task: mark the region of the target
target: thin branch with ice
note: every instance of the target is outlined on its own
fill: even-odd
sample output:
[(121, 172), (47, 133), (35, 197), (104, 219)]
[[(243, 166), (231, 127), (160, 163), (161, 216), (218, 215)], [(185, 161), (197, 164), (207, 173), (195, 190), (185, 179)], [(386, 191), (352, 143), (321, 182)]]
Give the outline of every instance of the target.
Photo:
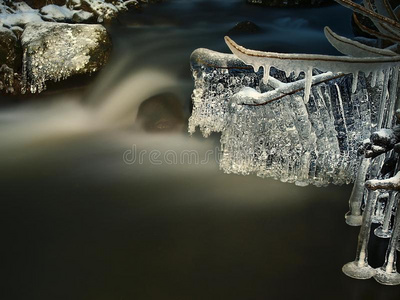
[(400, 172), (399, 172), (394, 176), (392, 177), (387, 179), (379, 180), (375, 179), (366, 181), (366, 187), (371, 190), (375, 190), (382, 189), (396, 191), (400, 191)]
[(397, 56), (398, 54), (390, 50), (381, 49), (374, 47), (368, 46), (359, 42), (340, 36), (332, 31), (329, 27), (325, 27), (324, 32), (327, 39), (331, 44), (333, 46), (340, 52), (345, 55), (356, 57), (378, 57), (387, 56), (385, 57)]
[[(280, 87), (276, 88), (275, 90), (264, 93), (259, 93), (255, 90), (250, 88), (245, 88), (240, 91), (236, 94), (234, 96), (238, 104), (246, 105), (251, 106), (261, 106), (281, 99), (287, 96), (292, 95), (301, 91), (305, 90), (305, 79), (304, 79), (289, 83), (284, 83), (277, 81), (279, 80), (273, 79), (280, 83)], [(333, 80), (340, 78), (347, 74), (334, 74), (331, 72), (327, 72), (312, 77), (312, 86), (324, 83)], [(271, 76), (270, 80), (271, 82), (273, 78)]]

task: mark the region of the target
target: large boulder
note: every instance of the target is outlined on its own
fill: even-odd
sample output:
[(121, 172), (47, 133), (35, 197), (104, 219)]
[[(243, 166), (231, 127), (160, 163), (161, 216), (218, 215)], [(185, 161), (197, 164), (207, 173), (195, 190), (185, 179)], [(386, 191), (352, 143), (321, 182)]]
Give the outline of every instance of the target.
[(42, 22), (44, 23), (32, 23), (27, 25), (23, 33), (21, 38), (24, 55), (23, 60), (23, 83), (32, 93), (39, 92), (45, 89), (45, 82), (49, 80), (56, 81), (62, 80), (74, 75), (89, 74), (98, 70), (108, 61), (112, 46), (110, 38), (106, 30), (102, 25), (74, 24)]

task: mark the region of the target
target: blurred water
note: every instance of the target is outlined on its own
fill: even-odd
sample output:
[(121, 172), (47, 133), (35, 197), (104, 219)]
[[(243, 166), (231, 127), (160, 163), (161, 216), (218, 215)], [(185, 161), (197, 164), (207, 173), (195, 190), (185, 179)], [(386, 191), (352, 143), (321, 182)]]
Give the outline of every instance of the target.
[[(228, 52), (222, 37), (237, 21), (252, 20), (264, 30), (260, 33), (234, 37), (238, 42), (250, 48), (278, 51), (336, 54), (323, 37), (322, 28), (327, 24), (338, 33), (350, 36), (350, 12), (338, 6), (313, 9), (271, 9), (247, 5), (242, 1), (194, 1), (172, 0), (162, 4), (150, 5), (139, 14), (131, 11), (119, 17), (119, 21), (110, 28), (114, 44), (114, 52), (110, 63), (89, 86), (57, 93), (54, 89), (32, 100), (3, 108), (0, 112), (1, 219), (3, 223), (3, 268), (7, 278), (1, 299), (278, 299), (340, 299), (387, 299), (398, 294), (398, 290), (382, 287), (372, 281), (362, 282), (346, 278), (340, 271), (342, 265), (355, 257), (357, 228), (348, 228), (343, 220), (351, 187), (302, 188), (270, 180), (221, 174), (215, 158), (218, 153), (218, 135), (206, 140), (197, 135), (190, 137), (182, 131), (149, 133), (134, 125), (139, 106), (144, 100), (160, 94), (171, 93), (180, 101), (185, 117), (189, 116), (192, 85), (189, 63), (190, 52), (199, 47)], [(372, 264), (379, 265), (383, 258), (372, 251)], [(196, 157), (186, 156), (188, 151)]]

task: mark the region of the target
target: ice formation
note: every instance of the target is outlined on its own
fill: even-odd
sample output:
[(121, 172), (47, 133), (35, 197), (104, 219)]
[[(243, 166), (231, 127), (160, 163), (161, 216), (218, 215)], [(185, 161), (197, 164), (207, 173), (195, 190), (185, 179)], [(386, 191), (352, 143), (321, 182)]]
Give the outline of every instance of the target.
[[(92, 53), (94, 50), (99, 48), (99, 44), (104, 43), (108, 38), (107, 32), (103, 26), (99, 25), (48, 23), (44, 25), (41, 23), (32, 23), (27, 25), (21, 39), (24, 51), (23, 58), (23, 89), (29, 88), (31, 93), (40, 92), (45, 88), (45, 82), (49, 80), (58, 81), (85, 69), (88, 73), (96, 71), (96, 66), (102, 64), (97, 60), (94, 64), (90, 64)], [(101, 60), (101, 57), (96, 58)]]
[[(344, 265), (342, 269), (346, 275), (359, 279), (373, 278), (381, 284), (390, 285), (400, 285), (400, 275), (396, 269), (396, 249), (400, 249), (400, 215), (399, 211), (400, 173), (400, 124), (400, 110), (395, 112), (399, 83), (400, 56), (397, 52), (400, 39), (400, 26), (397, 15), (386, 0), (364, 0), (363, 6), (348, 0), (335, 0), (371, 19), (379, 31), (367, 28), (354, 17), (356, 24), (367, 33), (394, 43), (386, 49), (381, 49), (342, 37), (325, 27), (325, 35), (332, 45), (346, 56), (335, 56), (265, 52), (246, 49), (226, 36), (225, 41), (234, 55), (221, 54), (205, 49), (198, 49), (192, 53), (191, 62), (195, 86), (193, 93), (193, 111), (189, 123), (189, 132), (193, 133), (198, 126), (205, 137), (212, 132), (221, 132), (222, 157), (219, 164), (225, 172), (247, 175), (251, 173), (301, 185), (313, 184), (318, 186), (355, 182), (350, 200), (350, 210), (345, 220), (351, 226), (361, 226), (357, 246), (356, 259)], [(368, 247), (372, 222), (382, 224), (374, 232), (380, 238), (390, 238), (384, 265), (375, 269), (368, 264)]]
[[(372, 97), (371, 85), (373, 73), (381, 73), (374, 85), (375, 93), (381, 94), (385, 92), (383, 87), (385, 75), (397, 72), (398, 64), (397, 60), (391, 58), (391, 63), (382, 64), (376, 69), (362, 65), (361, 70), (350, 70), (356, 75), (346, 75), (338, 72), (340, 67), (332, 67), (333, 72), (320, 72), (330, 68), (329, 64), (318, 60), (319, 57), (308, 55), (294, 56), (302, 61), (291, 63), (274, 53), (272, 60), (257, 53), (258, 60), (253, 55), (247, 61), (249, 51), (235, 44), (233, 48), (242, 50), (237, 55), (248, 65), (253, 65), (245, 69), (236, 61), (237, 67), (224, 67), (223, 59), (234, 61), (233, 57), (202, 49), (196, 50), (192, 55), (192, 62), (195, 85), (193, 96), (194, 109), (188, 126), (191, 133), (197, 125), (206, 136), (212, 132), (222, 132), (221, 143), (223, 152), (220, 164), (222, 169), (229, 173), (247, 174), (254, 173), (262, 177), (270, 177), (302, 185), (313, 184), (320, 186), (330, 183), (340, 184), (353, 182), (360, 161), (357, 151), (363, 140), (367, 139), (377, 126), (379, 111), (384, 111), (390, 98), (385, 96), (381, 110), (379, 109), (381, 97)], [(317, 67), (309, 67), (306, 62), (315, 59)], [(265, 70), (270, 70), (269, 79), (265, 81)], [(227, 38), (228, 45), (233, 45), (233, 41)], [(354, 81), (358, 82), (354, 90)]]

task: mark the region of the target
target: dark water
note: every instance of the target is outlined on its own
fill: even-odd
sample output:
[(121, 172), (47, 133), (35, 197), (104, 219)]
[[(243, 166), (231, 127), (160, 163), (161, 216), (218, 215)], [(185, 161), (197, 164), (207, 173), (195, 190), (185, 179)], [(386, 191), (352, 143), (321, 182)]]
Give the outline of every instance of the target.
[[(260, 34), (236, 36), (237, 41), (248, 47), (264, 50), (336, 54), (323, 37), (322, 28), (327, 25), (340, 34), (351, 36), (349, 11), (338, 6), (315, 9), (274, 9), (245, 5), (243, 1), (171, 1), (167, 3), (149, 6), (139, 14), (132, 11), (120, 16), (119, 22), (110, 27), (115, 48), (111, 62), (88, 87), (57, 92), (51, 91), (26, 104), (4, 108), (0, 113), (0, 188), (2, 231), (2, 272), (5, 276), (0, 299), (91, 299), (96, 300), (157, 299), (399, 299), (400, 288), (381, 286), (373, 280), (359, 281), (348, 278), (340, 272), (343, 264), (354, 259), (358, 229), (345, 226), (344, 218), (351, 187), (305, 188), (250, 176), (226, 175), (219, 171), (215, 158), (218, 136), (205, 140), (199, 136), (189, 137), (184, 131), (149, 133), (134, 124), (140, 103), (151, 97), (167, 93), (172, 94), (182, 106), (185, 118), (189, 117), (192, 83), (189, 67), (189, 54), (199, 46), (229, 52), (223, 41), (224, 34), (239, 21), (252, 20), (264, 30)], [(372, 240), (377, 247), (371, 250), (371, 264), (375, 267), (382, 265), (384, 245), (376, 240)], [(188, 150), (196, 154), (199, 162), (184, 155)]]

